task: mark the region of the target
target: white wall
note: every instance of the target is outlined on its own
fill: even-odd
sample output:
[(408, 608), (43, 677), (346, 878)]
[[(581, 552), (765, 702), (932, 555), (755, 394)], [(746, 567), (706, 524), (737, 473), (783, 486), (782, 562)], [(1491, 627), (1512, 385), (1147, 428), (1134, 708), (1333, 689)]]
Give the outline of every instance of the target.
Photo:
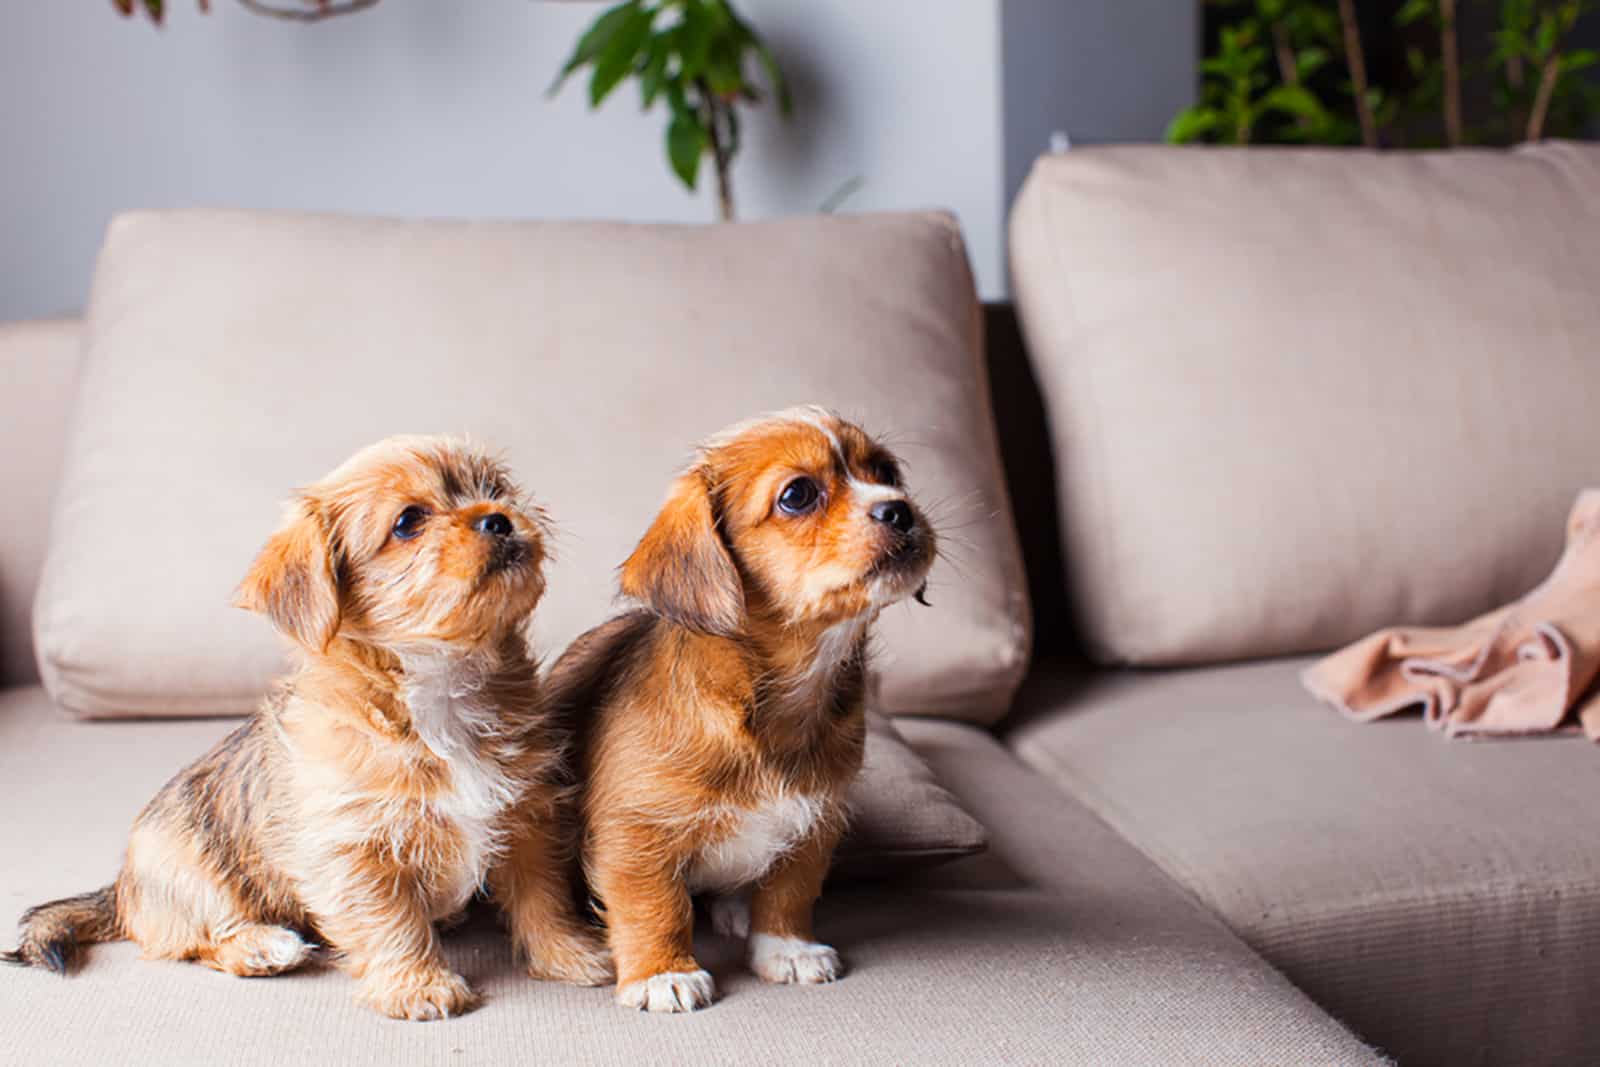
[[(544, 91), (581, 28), (602, 9), (598, 4), (511, 0), (387, 0), (365, 13), (310, 26), (263, 19), (221, 0), (203, 17), (192, 0), (170, 0), (167, 27), (117, 17), (108, 0), (54, 0), (20, 4), (0, 34), (0, 320), (79, 309), (104, 226), (119, 209), (199, 204), (452, 216), (589, 217), (698, 221), (712, 218), (709, 184), (692, 200), (669, 174), (661, 153), (662, 114), (641, 115), (632, 85), (592, 115), (577, 81), (553, 101)], [(1171, 84), (1158, 66), (1180, 53), (1180, 78), (1192, 82), (1192, 10), (1170, 30), (1150, 23), (1152, 7), (1193, 8), (1193, 0), (742, 0), (742, 7), (781, 54), (796, 90), (797, 118), (782, 124), (765, 108), (750, 124), (735, 183), (744, 217), (809, 212), (853, 175), (866, 180), (846, 211), (946, 206), (960, 215), (984, 297), (1005, 295), (1004, 216), (1015, 174), (1057, 124), (1119, 140), (1159, 135), (1160, 124), (1126, 112), (1142, 78)], [(1109, 18), (1116, 34), (1101, 50), (1095, 42)], [(1135, 18), (1114, 15), (1126, 3), (1141, 9)], [(1119, 97), (1095, 96), (1109, 79)], [(1002, 78), (1002, 33), (1009, 53)]]
[[(578, 33), (601, 7), (522, 0), (389, 0), (356, 16), (308, 26), (265, 20), (222, 0), (201, 17), (190, 0), (171, 0), (167, 27), (118, 18), (107, 0), (23, 4), (0, 31), (0, 131), (5, 195), (0, 200), (0, 319), (52, 313), (81, 306), (103, 227), (112, 213), (128, 207), (213, 204), (430, 215), (605, 217), (698, 221), (714, 214), (709, 197), (693, 201), (669, 174), (661, 154), (661, 114), (640, 115), (633, 86), (624, 86), (599, 114), (588, 114), (580, 83), (551, 101), (543, 93)], [(753, 121), (735, 179), (745, 217), (811, 211), (853, 174), (867, 180), (848, 210), (946, 205), (962, 216), (985, 291), (998, 293), (1002, 277), (999, 232), (1001, 160), (996, 0), (944, 2), (938, 18), (926, 18), (927, 0), (749, 0), (743, 7), (786, 59), (797, 94), (797, 118), (786, 125), (765, 114)]]

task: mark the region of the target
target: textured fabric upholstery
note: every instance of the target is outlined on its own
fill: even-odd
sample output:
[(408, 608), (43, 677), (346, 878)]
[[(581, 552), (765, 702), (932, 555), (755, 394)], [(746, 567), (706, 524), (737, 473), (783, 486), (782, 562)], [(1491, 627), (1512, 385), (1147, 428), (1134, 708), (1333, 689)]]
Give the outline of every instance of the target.
[(69, 412), (77, 380), (81, 326), (75, 318), (0, 324), (0, 500), (4, 500), (4, 519), (0, 523), (0, 685), (25, 683), (38, 679), (29, 620), (39, 572), (43, 562), (51, 508), (59, 478)]
[[(502, 1064), (750, 1062), (780, 1064), (1364, 1064), (1378, 1061), (1365, 1047), (1253, 954), (1139, 854), (983, 733), (957, 723), (901, 722), (902, 731), (992, 834), (990, 851), (901, 881), (829, 889), (819, 912), (818, 933), (839, 945), (850, 971), (839, 984), (819, 988), (766, 987), (740, 970), (734, 945), (705, 933), (701, 954), (721, 982), (722, 1001), (694, 1017), (664, 1018), (623, 1011), (607, 991), (534, 983), (517, 974), (492, 923), (477, 919), (446, 939), (449, 956), (487, 995), (479, 1011), (444, 1023), (404, 1024), (378, 1018), (353, 1004), (349, 979), (327, 970), (278, 978), (240, 980), (186, 964), (141, 962), (129, 944), (95, 946), (81, 972), (65, 980), (40, 972), (0, 967), (0, 1029), (8, 1058), (31, 1064)], [(8, 920), (32, 902), (104, 883), (111, 875), (130, 819), (168, 773), (230, 727), (216, 721), (80, 723), (63, 716), (37, 688), (0, 692), (0, 772), (10, 810), (0, 829), (0, 910)]]
[(850, 786), (846, 799), (851, 815), (848, 833), (834, 857), (831, 876), (837, 879), (889, 877), (916, 868), (933, 866), (982, 851), (988, 840), (983, 827), (935, 777), (930, 767), (906, 741), (891, 719), (875, 711), (868, 711), (864, 766)]
[(1388, 625), (1453, 625), (1519, 596), (1548, 573), (1562, 547), (1561, 526), (1577, 490), (1600, 483), (1600, 145), (1552, 143), (1511, 151), (1390, 152), (1132, 147), (1084, 148), (1038, 161), (1010, 221), (1015, 298), (1052, 422), (1066, 564), (1090, 649), (1104, 661), (1173, 666), (1329, 649)]
[(1600, 821), (1594, 817), (1599, 753), (1581, 737), (1489, 742), (1449, 741), (1412, 717), (1355, 725), (1314, 700), (1298, 684), (1299, 659), (1201, 670), (1047, 677), (1029, 684), (1020, 723), (1006, 736), (1015, 750), (1117, 829), (1317, 1001), (1406, 1064), (1564, 1064), (1600, 1062), (1600, 1033), (1587, 1012), (1600, 983)]

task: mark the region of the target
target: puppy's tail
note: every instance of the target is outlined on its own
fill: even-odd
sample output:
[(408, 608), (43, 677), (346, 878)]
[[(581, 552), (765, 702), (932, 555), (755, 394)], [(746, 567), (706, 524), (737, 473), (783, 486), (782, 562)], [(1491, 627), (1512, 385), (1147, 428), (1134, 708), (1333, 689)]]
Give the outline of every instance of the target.
[(42, 904), (27, 911), (21, 918), (19, 944), (14, 951), (0, 951), (0, 962), (40, 967), (65, 975), (77, 959), (82, 946), (89, 943), (119, 939), (121, 935), (116, 912), (115, 886), (108, 886), (95, 891)]

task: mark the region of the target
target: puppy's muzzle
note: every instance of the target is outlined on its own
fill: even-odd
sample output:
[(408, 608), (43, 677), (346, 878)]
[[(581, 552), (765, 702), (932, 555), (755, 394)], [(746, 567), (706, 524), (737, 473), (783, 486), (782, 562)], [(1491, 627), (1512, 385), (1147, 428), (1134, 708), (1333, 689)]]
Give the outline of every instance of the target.
[(909, 504), (905, 500), (892, 499), (878, 502), (869, 510), (869, 517), (875, 521), (884, 524), (902, 536), (911, 534), (916, 529), (916, 517)]
[(871, 570), (874, 575), (892, 572), (906, 573), (923, 567), (928, 561), (930, 537), (928, 532), (919, 521), (916, 513), (907, 501), (899, 498), (876, 502), (868, 512), (869, 518), (881, 528), (884, 539), (884, 550)]
[(472, 529), (491, 541), (483, 574), (485, 578), (520, 567), (529, 561), (533, 554), (529, 542), (523, 537), (517, 536), (515, 525), (509, 517), (499, 512), (491, 512), (478, 517), (472, 524)]
[(492, 537), (503, 538), (509, 537), (514, 531), (514, 527), (511, 521), (506, 515), (496, 512), (492, 512), (479, 517), (473, 524), (473, 528), (479, 532)]

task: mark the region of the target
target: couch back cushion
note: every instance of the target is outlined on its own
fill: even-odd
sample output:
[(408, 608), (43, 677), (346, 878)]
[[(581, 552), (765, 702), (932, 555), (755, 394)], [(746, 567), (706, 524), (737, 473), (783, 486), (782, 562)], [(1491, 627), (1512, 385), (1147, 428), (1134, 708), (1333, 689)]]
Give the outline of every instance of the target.
[(1152, 665), (1194, 663), (1328, 648), (1384, 625), (1455, 623), (1520, 594), (1547, 573), (1561, 549), (1564, 517), (1578, 488), (1600, 483), (1600, 147), (1555, 143), (1516, 150), (1376, 154), (1362, 151), (1123, 148), (1076, 150), (1038, 162), (1011, 217), (1015, 295), (1051, 417), (1069, 577), (1090, 651), (1102, 660)]
[(946, 215), (869, 216), (707, 227), (538, 222), (432, 222), (199, 211), (126, 215), (112, 224), (93, 285), (82, 390), (35, 619), (44, 677), (57, 701), (84, 716), (246, 713), (283, 665), (283, 649), (264, 620), (230, 608), (230, 593), (277, 520), (282, 499), (368, 442), (396, 432), (465, 432), (498, 448), (557, 525), (548, 595), (535, 616), (536, 643), (547, 656), (612, 610), (615, 570), (645, 529), (693, 442), (742, 417), (803, 402), (822, 402), (892, 440), (905, 459), (913, 493), (945, 503), (952, 561), (935, 566), (927, 608), (907, 603), (883, 613), (876, 681), (886, 710), (993, 720), (1004, 711), (1027, 660), (1028, 604), (998, 458), (980, 352), (979, 309), (957, 225)]
[(45, 555), (52, 501), (57, 487), (70, 407), (78, 377), (81, 329), (78, 320), (65, 318), (0, 324), (0, 478), (0, 500), (4, 500), (5, 516), (0, 522), (0, 686), (30, 684), (38, 681), (29, 617), (38, 578)]

